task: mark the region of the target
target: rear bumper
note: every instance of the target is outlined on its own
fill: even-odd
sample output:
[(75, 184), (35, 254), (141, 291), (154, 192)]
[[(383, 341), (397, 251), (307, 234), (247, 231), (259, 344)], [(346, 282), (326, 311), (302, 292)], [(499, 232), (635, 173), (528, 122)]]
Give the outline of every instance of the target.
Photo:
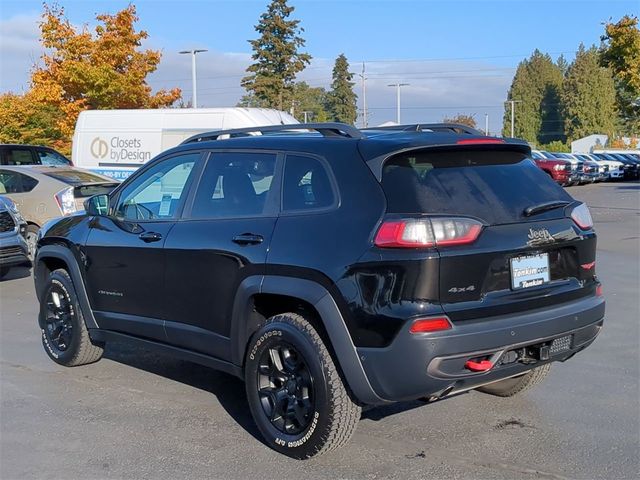
[[(445, 332), (414, 335), (410, 334), (407, 326), (401, 330), (394, 341), (387, 348), (358, 348), (358, 353), (371, 386), (380, 398), (391, 401), (407, 400), (423, 397), (439, 397), (517, 375), (548, 362), (566, 360), (592, 343), (601, 329), (604, 317), (605, 303), (603, 297), (588, 297), (552, 307), (516, 314), (456, 323), (452, 329)], [(570, 336), (571, 342), (567, 348), (550, 355), (548, 359), (525, 364), (519, 362), (499, 364), (507, 353), (524, 347), (551, 343), (552, 339)], [(467, 359), (490, 356), (496, 366), (487, 372), (472, 372), (463, 368)]]

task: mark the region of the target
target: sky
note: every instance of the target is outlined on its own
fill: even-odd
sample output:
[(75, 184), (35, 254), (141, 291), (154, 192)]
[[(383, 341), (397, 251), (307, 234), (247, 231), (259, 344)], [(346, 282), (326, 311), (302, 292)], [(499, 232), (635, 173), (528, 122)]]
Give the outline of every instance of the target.
[[(442, 121), (443, 117), (461, 113), (473, 115), (482, 129), (487, 115), (491, 132), (497, 133), (501, 130), (505, 99), (517, 65), (536, 48), (556, 58), (561, 54), (571, 60), (579, 44), (599, 44), (604, 22), (628, 14), (640, 16), (640, 0), (519, 0), (431, 1), (380, 0), (354, 1), (289, 0), (289, 4), (296, 7), (292, 17), (300, 20), (306, 42), (304, 50), (313, 56), (312, 63), (297, 77), (313, 86), (330, 87), (333, 62), (341, 52), (349, 59), (352, 72), (361, 74), (364, 61), (367, 93), (368, 124), (373, 125), (396, 120), (396, 89), (387, 85), (398, 82), (409, 83), (401, 89), (401, 123)], [(234, 106), (244, 92), (239, 83), (252, 59), (248, 40), (256, 38), (255, 27), (269, 0), (218, 0), (200, 1), (136, 0), (135, 4), (140, 18), (136, 28), (147, 30), (149, 37), (143, 47), (162, 50), (163, 56), (157, 71), (147, 78), (153, 89), (181, 87), (185, 100), (192, 98), (190, 57), (176, 53), (184, 49), (205, 48), (209, 51), (198, 55), (198, 104), (202, 107)], [(20, 94), (28, 88), (29, 72), (42, 53), (38, 40), (38, 23), (42, 8), (41, 0), (0, 0), (0, 92), (12, 91)], [(129, 0), (58, 0), (73, 25), (95, 27), (95, 14), (116, 12), (129, 4)], [(361, 77), (356, 75), (354, 79), (360, 110), (362, 106)]]

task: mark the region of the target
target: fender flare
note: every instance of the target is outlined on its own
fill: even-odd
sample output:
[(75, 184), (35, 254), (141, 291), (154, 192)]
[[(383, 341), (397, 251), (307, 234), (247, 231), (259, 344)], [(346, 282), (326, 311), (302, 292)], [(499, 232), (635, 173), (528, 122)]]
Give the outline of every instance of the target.
[(67, 270), (72, 280), (85, 322), (87, 329), (97, 329), (98, 325), (91, 309), (88, 298), (84, 282), (76, 259), (72, 252), (66, 248), (59, 245), (45, 245), (38, 248), (37, 254), (34, 263), (34, 280), (37, 298), (40, 300), (43, 292), (45, 278), (42, 278), (42, 263), (45, 258), (53, 258), (64, 261), (68, 268)]
[(258, 293), (284, 295), (301, 299), (313, 306), (319, 314), (336, 354), (336, 359), (349, 387), (358, 400), (364, 404), (373, 405), (392, 403), (378, 396), (371, 385), (365, 372), (343, 317), (335, 301), (327, 289), (314, 281), (292, 277), (268, 275), (247, 277), (239, 286), (234, 302), (231, 333), (231, 361), (240, 367), (244, 362), (246, 346), (254, 330), (248, 321), (250, 314), (251, 303), (249, 299)]

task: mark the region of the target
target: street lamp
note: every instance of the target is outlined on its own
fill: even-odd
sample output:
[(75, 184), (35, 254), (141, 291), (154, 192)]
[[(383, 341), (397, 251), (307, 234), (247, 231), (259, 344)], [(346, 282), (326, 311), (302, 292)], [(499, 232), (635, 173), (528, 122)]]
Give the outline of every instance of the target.
[(522, 101), (518, 100), (509, 100), (504, 103), (510, 103), (511, 105), (511, 136), (513, 139), (514, 135), (515, 117), (515, 104), (518, 103), (522, 103)]
[(197, 103), (196, 80), (196, 53), (206, 52), (209, 50), (203, 49), (193, 49), (191, 50), (186, 50), (178, 52), (181, 54), (192, 54), (192, 108), (197, 108)]
[(401, 118), (400, 111), (400, 88), (403, 86), (407, 86), (411, 84), (405, 83), (398, 83), (400, 82), (393, 84), (389, 84), (386, 86), (392, 87), (396, 87), (397, 96), (396, 100), (397, 106), (396, 104), (397, 116), (397, 124), (401, 124), (400, 119)]

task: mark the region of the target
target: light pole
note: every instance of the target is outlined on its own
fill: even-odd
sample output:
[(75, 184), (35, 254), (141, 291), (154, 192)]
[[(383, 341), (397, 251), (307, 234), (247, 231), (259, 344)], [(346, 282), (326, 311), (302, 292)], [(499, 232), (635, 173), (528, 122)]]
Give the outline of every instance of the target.
[(305, 124), (308, 123), (308, 119), (311, 117), (312, 111), (303, 111), (304, 118), (304, 122)]
[(192, 54), (192, 108), (197, 108), (197, 97), (196, 66), (196, 54), (199, 53), (209, 51), (205, 49), (193, 49), (191, 50), (186, 50), (178, 52), (181, 54)]
[(401, 119), (400, 97), (400, 88), (403, 86), (407, 86), (411, 84), (407, 83), (398, 83), (400, 82), (393, 84), (389, 84), (386, 86), (392, 87), (396, 87), (396, 101), (397, 105), (396, 106), (397, 114), (396, 116), (397, 120), (397, 124), (401, 124), (400, 117)]
[(368, 124), (368, 116), (366, 98), (366, 81), (367, 77), (365, 75), (365, 64), (363, 61), (362, 70), (362, 74), (358, 74), (362, 80), (362, 88), (363, 110), (363, 128), (367, 128)]
[(485, 114), (485, 135), (488, 136), (489, 134), (489, 115), (487, 114)]
[(513, 139), (514, 135), (515, 117), (515, 105), (516, 103), (520, 103), (523, 101), (517, 100), (508, 100), (508, 101), (504, 103), (510, 103), (511, 105), (511, 136)]

